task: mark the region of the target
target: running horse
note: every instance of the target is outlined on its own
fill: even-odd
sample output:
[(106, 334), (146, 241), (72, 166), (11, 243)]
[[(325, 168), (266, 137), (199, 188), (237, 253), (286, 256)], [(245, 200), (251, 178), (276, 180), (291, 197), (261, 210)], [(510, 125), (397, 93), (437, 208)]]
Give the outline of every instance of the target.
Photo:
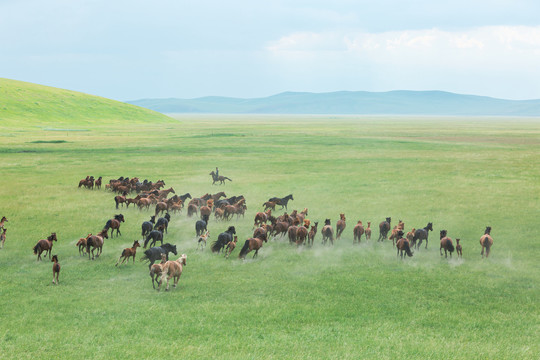
[(55, 232), (45, 239), (39, 240), (37, 244), (35, 245), (33, 249), (34, 253), (38, 255), (37, 260), (41, 260), (41, 256), (43, 252), (48, 252), (49, 258), (50, 260), (51, 256), (51, 252), (53, 245), (53, 241), (57, 241), (57, 237)]
[(9, 221), (7, 219), (4, 215), (0, 221), (0, 229), (4, 229), (4, 223)]
[(124, 217), (122, 214), (117, 214), (119, 215), (115, 215), (113, 219), (108, 220), (104, 228), (105, 231), (108, 231), (109, 227), (111, 230), (111, 238), (113, 237), (113, 233), (115, 229), (117, 233), (117, 237), (122, 234), (121, 233), (119, 229), (121, 222), (125, 222)]
[(489, 225), (488, 227), (486, 227), (484, 235), (480, 238), (480, 243), (482, 247), (482, 252), (481, 250), (482, 259), (484, 256), (484, 248), (486, 251), (486, 258), (489, 257), (490, 251), (490, 249), (493, 244), (493, 238), (490, 236), (491, 228)]
[[(415, 233), (413, 239), (413, 246), (419, 249), (422, 242), (425, 238), (426, 244), (425, 248), (427, 249), (429, 231), (433, 231), (432, 223), (430, 221), (425, 228), (415, 230)], [(421, 240), (418, 243), (417, 245), (417, 240)]]
[(442, 251), (444, 248), (445, 254), (445, 258), (447, 258), (447, 252), (451, 253), (450, 254), (450, 257), (452, 257), (452, 253), (453, 253), (455, 249), (451, 238), (447, 237), (447, 230), (441, 230), (440, 233), (440, 254), (442, 257)]
[(212, 186), (213, 185), (219, 181), (219, 185), (224, 184), (225, 184), (225, 180), (228, 180), (232, 182), (232, 179), (229, 178), (224, 176), (219, 175), (215, 172), (213, 171), (208, 175), (211, 175), (213, 180)]
[(285, 208), (287, 211), (287, 205), (289, 201), (290, 200), (294, 200), (293, 196), (294, 195), (290, 194), (283, 198), (274, 197), (269, 199), (268, 202), (271, 202), (276, 204), (277, 205), (281, 205), (281, 209)]
[(403, 237), (404, 233), (403, 231), (399, 230), (397, 234), (398, 238), (397, 242), (396, 243), (397, 253), (398, 257), (400, 254), (402, 259), (403, 259), (403, 252), (405, 252), (408, 256), (412, 258), (413, 254), (410, 248), (410, 243), (408, 239)]
[[(90, 247), (92, 247), (92, 260), (96, 259), (94, 258), (100, 256), (102, 252), (102, 248), (104, 243), (104, 239), (108, 239), (107, 230), (103, 229), (101, 232), (96, 235), (92, 235), (88, 237), (87, 242), (86, 249), (89, 256), (89, 261), (90, 259)], [(94, 256), (94, 252), (97, 248), (97, 252)]]
[(390, 230), (391, 218), (389, 217), (387, 217), (385, 221), (381, 222), (379, 225), (380, 234), (378, 239), (378, 243), (387, 239), (389, 230)]
[(263, 239), (257, 238), (251, 238), (247, 240), (246, 240), (244, 245), (240, 251), (239, 256), (240, 259), (245, 259), (246, 255), (250, 252), (254, 250), (255, 252), (253, 256), (254, 259), (258, 254), (258, 250), (263, 247)]

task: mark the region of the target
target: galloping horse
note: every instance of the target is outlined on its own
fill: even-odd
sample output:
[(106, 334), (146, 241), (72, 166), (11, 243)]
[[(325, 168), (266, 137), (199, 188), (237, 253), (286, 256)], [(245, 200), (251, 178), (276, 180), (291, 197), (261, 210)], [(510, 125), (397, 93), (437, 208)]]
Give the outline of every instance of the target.
[(336, 226), (336, 239), (340, 239), (341, 235), (344, 230), (346, 226), (346, 221), (345, 214), (341, 213), (340, 216), (340, 220), (337, 221)]
[(462, 247), (460, 243), (460, 238), (456, 238), (456, 251), (458, 258), (462, 258)]
[(233, 240), (233, 235), (237, 234), (236, 233), (235, 228), (234, 226), (230, 226), (226, 231), (220, 234), (219, 234), (218, 238), (211, 246), (211, 251), (214, 253), (219, 253), (229, 242)]
[(371, 232), (372, 234), (371, 227), (371, 222), (366, 223), (368, 224), (366, 229), (365, 230), (366, 241), (369, 241), (371, 238)]
[(175, 261), (167, 261), (163, 266), (162, 264), (163, 269), (162, 271), (161, 280), (158, 285), (158, 291), (159, 291), (162, 283), (167, 276), (167, 284), (165, 290), (168, 291), (169, 289), (169, 281), (172, 276), (173, 278), (173, 287), (176, 288), (178, 282), (183, 270), (183, 266), (186, 266), (187, 256), (183, 253), (180, 258)]
[(308, 234), (308, 244), (309, 246), (313, 246), (314, 240), (315, 234), (316, 236), (317, 230), (318, 222), (314, 222), (314, 225), (312, 225), (310, 230)]
[(122, 214), (117, 214), (119, 215), (115, 215), (113, 219), (108, 220), (104, 228), (105, 231), (108, 231), (109, 228), (111, 228), (111, 239), (113, 236), (114, 231), (116, 228), (117, 236), (121, 235), (120, 229), (119, 231), (121, 221), (122, 222), (125, 222), (124, 217)]
[(154, 281), (156, 281), (159, 286), (161, 282), (160, 278), (159, 280), (157, 279), (162, 277), (161, 276), (163, 269), (163, 265), (166, 263), (167, 259), (166, 253), (165, 255), (164, 253), (160, 255), (162, 256), (160, 264), (155, 264), (151, 265), (150, 270), (150, 276), (152, 279), (153, 288), (155, 289), (155, 285)]
[[(104, 229), (97, 235), (91, 235), (89, 238), (88, 236), (86, 248), (90, 260), (90, 247), (92, 247), (92, 259), (93, 261), (95, 257), (99, 257), (102, 252), (102, 248), (104, 243), (104, 239), (108, 239), (107, 231), (108, 230)], [(97, 253), (94, 257), (94, 250), (96, 250), (97, 248)]]
[(6, 238), (6, 233), (7, 229), (5, 227), (0, 235), (0, 248), (1, 250), (4, 246), (4, 245)]
[(84, 238), (79, 238), (81, 239), (77, 242), (76, 246), (78, 246), (79, 250), (79, 255), (85, 255), (85, 251), (87, 243), (87, 239), (91, 236), (92, 236), (92, 233), (90, 233)]
[(202, 235), (204, 231), (207, 231), (207, 226), (209, 219), (209, 215), (204, 215), (203, 214), (202, 219), (198, 220), (195, 225), (196, 231), (196, 236), (198, 236)]
[(387, 216), (386, 221), (381, 222), (379, 225), (380, 234), (378, 240), (378, 242), (386, 240), (387, 238), (388, 231), (390, 230), (391, 218)]
[(445, 258), (447, 258), (447, 250), (450, 254), (450, 258), (451, 257), (454, 250), (454, 246), (452, 242), (451, 238), (447, 237), (447, 230), (441, 230), (440, 233), (440, 254), (442, 257), (442, 249), (444, 249), (445, 253)]
[(361, 238), (365, 231), (363, 226), (362, 221), (358, 221), (353, 230), (353, 234), (354, 236), (353, 240), (353, 244), (362, 242), (361, 241)]
[(58, 262), (58, 258), (57, 255), (53, 255), (51, 260), (53, 263), (52, 269), (53, 273), (53, 281), (52, 279), (53, 284), (57, 284), (59, 283), (59, 279), (60, 265)]
[(51, 233), (51, 235), (45, 239), (39, 240), (37, 244), (35, 245), (33, 249), (34, 253), (38, 255), (37, 260), (41, 260), (41, 254), (44, 252), (48, 252), (49, 258), (51, 258), (51, 252), (53, 245), (53, 241), (57, 241), (57, 238), (56, 233)]
[(7, 219), (4, 215), (0, 221), (0, 228), (3, 229), (4, 229), (4, 223), (9, 221)]
[(285, 208), (287, 211), (287, 205), (289, 201), (290, 200), (294, 200), (292, 194), (290, 194), (283, 198), (274, 197), (269, 199), (268, 202), (272, 202), (276, 204), (277, 205), (281, 205), (281, 209)]
[[(413, 246), (414, 246), (418, 249), (420, 249), (420, 245), (425, 238), (426, 244), (425, 248), (427, 249), (429, 231), (433, 231), (432, 223), (430, 221), (425, 228), (421, 229), (417, 229), (415, 232), (413, 239)], [(417, 245), (417, 240), (421, 240), (418, 243)]]
[(211, 175), (213, 180), (212, 186), (213, 185), (219, 181), (220, 183), (218, 184), (225, 184), (225, 180), (228, 180), (232, 182), (232, 179), (229, 178), (224, 176), (219, 175), (215, 174), (217, 173), (213, 171), (208, 175)]
[(152, 230), (155, 223), (155, 216), (151, 216), (150, 221), (146, 221), (142, 223), (141, 228), (142, 232), (141, 236), (143, 236), (143, 237), (149, 234)]
[(127, 259), (129, 263), (129, 257), (133, 257), (133, 264), (135, 261), (136, 252), (136, 248), (140, 246), (139, 241), (135, 240), (132, 247), (130, 248), (125, 248), (122, 253), (117, 262), (115, 266), (117, 266), (120, 261), (120, 259), (124, 258), (121, 264), (120, 265), (124, 263)]
[(486, 258), (489, 257), (490, 251), (490, 249), (493, 244), (493, 238), (490, 236), (491, 228), (489, 225), (488, 227), (486, 227), (485, 233), (480, 239), (480, 243), (482, 247), (482, 252), (481, 250), (482, 259), (484, 256), (484, 247), (486, 251)]
[(325, 224), (321, 231), (322, 235), (322, 244), (325, 245), (328, 239), (329, 240), (330, 240), (332, 246), (334, 241), (333, 234), (334, 232), (331, 223), (330, 219), (325, 219)]
[(410, 243), (408, 239), (404, 238), (403, 237), (403, 231), (399, 231), (398, 234), (399, 239), (398, 239), (396, 243), (397, 253), (398, 257), (400, 254), (402, 259), (403, 257), (403, 253), (404, 251), (407, 255), (408, 256), (412, 258), (413, 254), (410, 248)]
[(152, 242), (150, 244), (151, 247), (156, 244), (157, 240), (161, 242), (161, 245), (163, 245), (163, 232), (159, 230), (152, 230), (148, 235), (145, 240), (144, 245), (145, 250), (151, 238), (152, 240)]
[(263, 245), (263, 240), (259, 238), (251, 238), (247, 240), (246, 240), (244, 245), (240, 251), (239, 256), (240, 259), (245, 259), (246, 256), (250, 251), (255, 250), (255, 252), (253, 258), (254, 258), (258, 255), (258, 251)]
[(144, 252), (144, 256), (140, 258), (140, 261), (149, 260), (149, 269), (151, 268), (155, 261), (159, 260), (162, 256), (162, 254), (165, 254), (167, 260), (168, 258), (168, 253), (171, 252), (175, 255), (177, 255), (176, 245), (172, 245), (168, 243), (166, 243), (159, 247), (153, 247), (145, 251)]

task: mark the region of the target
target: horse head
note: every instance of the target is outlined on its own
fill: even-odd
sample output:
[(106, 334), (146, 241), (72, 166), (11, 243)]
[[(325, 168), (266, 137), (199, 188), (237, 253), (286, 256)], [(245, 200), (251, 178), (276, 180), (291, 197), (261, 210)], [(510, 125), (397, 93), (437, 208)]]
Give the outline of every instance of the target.
[(124, 222), (125, 222), (123, 214), (117, 214), (119, 215), (115, 215), (114, 218), (119, 221)]
[(330, 219), (326, 219), (325, 221), (325, 225), (331, 225), (331, 223)]
[(485, 234), (486, 234), (490, 235), (491, 229), (490, 225), (489, 227), (488, 225), (485, 230)]
[(447, 236), (447, 230), (441, 230), (440, 233), (440, 239), (441, 239)]
[(391, 221), (391, 217), (387, 217), (386, 219), (386, 223), (387, 221), (390, 225)]
[(426, 227), (426, 231), (427, 230), (433, 231), (433, 227), (431, 226), (434, 225), (430, 222), (429, 222)]
[(228, 232), (232, 234), (236, 234), (235, 228), (234, 226), (230, 226), (226, 232)]
[(49, 241), (57, 241), (57, 237), (55, 232), (54, 233), (50, 233), (52, 234), (47, 238)]
[(185, 266), (186, 266), (187, 256), (186, 254), (182, 254), (179, 260), (181, 260), (180, 262)]

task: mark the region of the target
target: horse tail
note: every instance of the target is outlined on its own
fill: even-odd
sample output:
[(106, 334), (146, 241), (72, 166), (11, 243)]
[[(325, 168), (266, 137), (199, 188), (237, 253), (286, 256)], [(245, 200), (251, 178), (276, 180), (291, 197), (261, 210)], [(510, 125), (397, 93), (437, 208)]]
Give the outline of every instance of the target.
[(37, 256), (38, 250), (40, 247), (39, 241), (33, 248), (33, 250), (34, 254), (36, 254)]
[(228, 178), (229, 177), (225, 177), (223, 178), (232, 182), (232, 179)]
[(222, 247), (221, 243), (218, 238), (218, 240), (214, 241), (211, 245), (211, 250), (214, 254), (215, 253), (220, 251)]
[(244, 245), (240, 251), (239, 256), (239, 258), (243, 258), (249, 251), (249, 240), (246, 240)]
[(106, 230), (107, 230), (111, 227), (112, 219), (109, 219), (106, 224), (104, 228)]
[(453, 251), (454, 253), (455, 248), (453, 244), (450, 240), (447, 240), (447, 244), (446, 244), (448, 251), (452, 253)]
[(406, 253), (410, 258), (411, 256), (412, 258), (413, 254), (410, 248), (409, 243), (408, 241), (404, 241), (404, 249)]

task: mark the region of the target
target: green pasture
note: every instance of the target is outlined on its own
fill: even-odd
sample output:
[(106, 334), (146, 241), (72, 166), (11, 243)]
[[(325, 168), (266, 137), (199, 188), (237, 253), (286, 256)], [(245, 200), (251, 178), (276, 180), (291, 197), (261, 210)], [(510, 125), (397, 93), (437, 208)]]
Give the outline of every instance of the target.
[[(0, 252), (0, 359), (73, 358), (292, 359), (538, 359), (540, 340), (540, 243), (535, 232), (540, 216), (540, 120), (524, 118), (467, 118), (307, 116), (185, 116), (163, 122), (75, 122), (68, 126), (52, 121), (35, 125), (0, 124), (0, 213), (9, 219), (6, 245)], [(297, 248), (284, 239), (269, 240), (254, 259), (238, 260), (238, 248), (229, 260), (208, 250), (196, 251), (194, 218), (174, 213), (165, 239), (188, 256), (179, 287), (168, 292), (153, 291), (147, 265), (137, 261), (121, 267), (113, 266), (124, 248), (140, 237), (140, 226), (153, 212), (115, 208), (112, 192), (77, 188), (79, 180), (90, 174), (107, 180), (124, 176), (163, 180), (179, 194), (188, 192), (195, 197), (224, 190), (228, 196), (244, 194), (248, 208), (246, 216), (230, 223), (210, 221), (211, 242), (231, 224), (236, 227), (240, 245), (251, 235), (254, 215), (270, 197), (294, 194), (288, 210), (309, 208), (308, 218), (321, 224), (329, 217), (334, 225), (342, 212), (348, 217), (344, 235), (333, 247), (321, 245), (320, 232), (313, 248)], [(403, 261), (397, 258), (391, 242), (377, 243), (378, 225), (385, 217), (404, 221), (407, 230), (434, 222), (429, 245)], [(106, 240), (102, 256), (94, 261), (79, 256), (76, 241), (89, 232), (97, 233), (114, 214), (125, 214), (121, 237)], [(52, 254), (58, 254), (62, 268), (59, 286), (53, 285), (50, 261), (37, 262), (31, 248), (53, 231), (59, 235)], [(450, 238), (462, 238), (463, 260), (440, 258), (438, 242), (440, 229), (446, 229)], [(352, 246), (352, 230), (357, 221), (372, 222), (373, 240)], [(479, 240), (486, 226), (491, 226), (494, 243), (490, 259), (481, 259)], [(234, 181), (212, 187), (209, 172), (217, 167)]]

